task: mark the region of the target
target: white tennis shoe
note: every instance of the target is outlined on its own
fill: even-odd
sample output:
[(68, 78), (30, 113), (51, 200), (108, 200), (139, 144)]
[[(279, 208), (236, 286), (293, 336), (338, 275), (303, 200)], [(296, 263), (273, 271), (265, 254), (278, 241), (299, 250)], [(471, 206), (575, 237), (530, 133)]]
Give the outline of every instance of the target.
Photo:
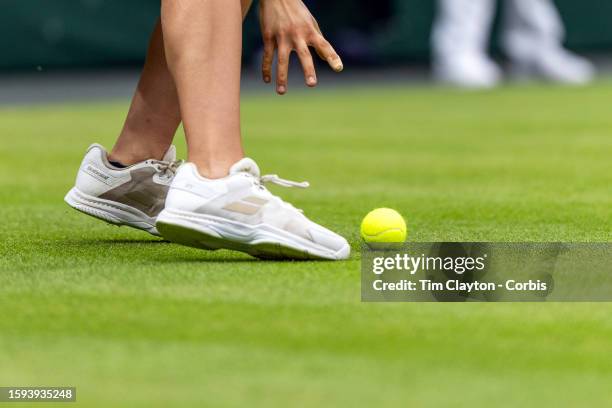
[(268, 191), (264, 184), (271, 183), (286, 187), (308, 187), (308, 183), (298, 183), (281, 179), (277, 176), (261, 176), (257, 163), (246, 157), (231, 167), (228, 177), (213, 180), (202, 177), (193, 163), (187, 163), (180, 167), (170, 187), (165, 208), (157, 218), (157, 228), (164, 238), (176, 243), (199, 248), (213, 250), (224, 248), (244, 252), (261, 259), (316, 259), (339, 260), (349, 258), (350, 246), (344, 238), (312, 222), (299, 210)]
[(109, 163), (106, 150), (98, 144), (94, 144), (89, 147), (80, 167), (76, 180), (76, 184), (65, 197), (65, 201), (72, 207), (79, 211), (112, 224), (120, 226), (124, 225), (146, 231), (154, 235), (159, 235), (155, 226), (156, 217), (164, 207), (166, 196), (175, 173), (180, 163), (176, 161), (176, 150), (174, 146), (170, 147), (162, 160), (147, 160), (125, 168), (117, 168)]

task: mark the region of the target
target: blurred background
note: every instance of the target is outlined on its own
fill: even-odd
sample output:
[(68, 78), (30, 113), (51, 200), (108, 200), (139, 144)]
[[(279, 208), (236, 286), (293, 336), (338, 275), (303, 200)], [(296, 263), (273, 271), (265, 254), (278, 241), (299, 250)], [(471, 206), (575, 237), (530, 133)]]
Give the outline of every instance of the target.
[[(464, 87), (490, 87), (499, 84), (505, 72), (570, 83), (585, 83), (593, 77), (594, 69), (587, 61), (560, 47), (563, 43), (568, 49), (593, 57), (599, 62), (612, 48), (612, 26), (608, 23), (612, 12), (612, 2), (601, 0), (500, 0), (381, 0), (374, 2), (366, 0), (340, 0), (334, 1), (306, 0), (325, 32), (341, 53), (349, 68), (379, 69), (393, 67), (407, 79), (422, 76), (433, 70), (434, 79)], [(100, 70), (137, 68), (141, 65), (152, 26), (159, 13), (159, 0), (27, 0), (2, 0), (3, 9), (0, 15), (0, 80), (4, 90), (3, 100), (25, 97), (17, 92), (10, 93), (16, 77), (21, 74), (68, 70)], [(244, 60), (246, 69), (257, 67), (261, 44), (256, 12), (251, 12), (245, 26)], [(541, 53), (539, 48), (546, 48), (548, 53), (541, 64), (535, 60)], [(101, 91), (112, 92), (112, 88), (105, 85)], [(77, 78), (71, 77), (69, 82), (78, 85)], [(121, 76), (114, 77), (122, 87)]]

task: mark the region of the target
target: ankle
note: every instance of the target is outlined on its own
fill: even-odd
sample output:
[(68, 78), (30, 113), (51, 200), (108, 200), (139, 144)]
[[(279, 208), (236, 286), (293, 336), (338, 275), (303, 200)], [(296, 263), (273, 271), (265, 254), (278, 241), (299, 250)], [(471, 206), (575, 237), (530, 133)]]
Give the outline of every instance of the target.
[(126, 167), (143, 161), (148, 159), (143, 158), (140, 156), (130, 155), (119, 152), (112, 151), (108, 154), (107, 159), (111, 164), (115, 163), (119, 163)]
[(242, 158), (239, 158), (235, 160), (189, 160), (195, 164), (197, 168), (200, 175), (208, 179), (219, 179), (228, 176), (230, 168), (237, 162)]
[(149, 149), (145, 149), (133, 151), (123, 149), (119, 149), (115, 147), (108, 155), (108, 160), (114, 162), (118, 162), (125, 166), (128, 166), (151, 159), (160, 160), (164, 157), (165, 151), (161, 152)]

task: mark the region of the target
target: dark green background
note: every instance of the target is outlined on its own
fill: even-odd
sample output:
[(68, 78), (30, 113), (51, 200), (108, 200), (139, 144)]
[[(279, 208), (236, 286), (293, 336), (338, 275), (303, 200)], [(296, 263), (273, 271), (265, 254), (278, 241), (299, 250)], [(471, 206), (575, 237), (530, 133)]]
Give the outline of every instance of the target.
[[(33, 70), (40, 66), (45, 68), (82, 66), (101, 67), (136, 64), (141, 62), (152, 25), (159, 13), (159, 0), (0, 0), (0, 47), (2, 54), (0, 69), (18, 69)], [(343, 34), (346, 42), (347, 29), (360, 30), (366, 33), (382, 62), (395, 62), (427, 58), (428, 51), (428, 37), (435, 4), (434, 0), (392, 0), (388, 6), (368, 0), (320, 0), (312, 3), (314, 11), (326, 32), (333, 38)], [(607, 0), (557, 0), (568, 27), (568, 46), (580, 50), (605, 50), (612, 47), (612, 2)], [(255, 13), (251, 13), (245, 28), (245, 55), (248, 59), (260, 44)], [(382, 8), (385, 13), (377, 13)]]

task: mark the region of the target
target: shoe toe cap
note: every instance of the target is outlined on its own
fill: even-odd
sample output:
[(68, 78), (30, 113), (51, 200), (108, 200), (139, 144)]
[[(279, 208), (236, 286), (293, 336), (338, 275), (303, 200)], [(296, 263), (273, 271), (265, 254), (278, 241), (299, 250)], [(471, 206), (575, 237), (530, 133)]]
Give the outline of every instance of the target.
[(317, 244), (324, 247), (333, 253), (333, 259), (347, 259), (350, 255), (350, 246), (345, 238), (321, 226), (316, 225), (309, 228), (309, 233), (312, 238), (312, 241)]

